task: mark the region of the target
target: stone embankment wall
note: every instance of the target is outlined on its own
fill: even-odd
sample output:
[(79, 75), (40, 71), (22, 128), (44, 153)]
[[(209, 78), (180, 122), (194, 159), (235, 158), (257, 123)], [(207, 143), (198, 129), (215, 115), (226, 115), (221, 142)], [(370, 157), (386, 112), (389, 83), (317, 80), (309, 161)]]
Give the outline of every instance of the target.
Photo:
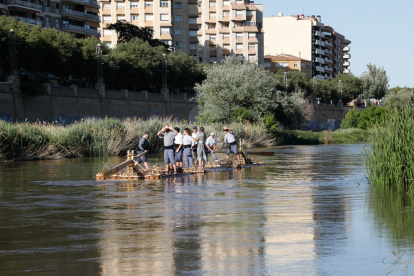
[(155, 116), (172, 116), (173, 118), (184, 119), (194, 121), (197, 114), (197, 103), (188, 100), (186, 95), (169, 95), (167, 90), (163, 94), (149, 93), (147, 91), (137, 92), (131, 92), (126, 90), (116, 91), (101, 89), (82, 89), (75, 86), (65, 87), (46, 85), (47, 94), (43, 95), (33, 96), (25, 95), (19, 92), (19, 87), (13, 87), (13, 83), (0, 83), (0, 119), (24, 121), (25, 120), (35, 121), (38, 119), (44, 121), (58, 121), (63, 123), (67, 123), (87, 117), (114, 117), (119, 118), (136, 117), (147, 118)]

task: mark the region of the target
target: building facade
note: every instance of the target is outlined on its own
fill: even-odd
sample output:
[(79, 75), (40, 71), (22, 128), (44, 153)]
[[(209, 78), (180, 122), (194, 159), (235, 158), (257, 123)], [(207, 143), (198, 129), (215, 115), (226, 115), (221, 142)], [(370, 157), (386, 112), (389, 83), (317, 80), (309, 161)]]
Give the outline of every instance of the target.
[(284, 16), (280, 11), (277, 17), (272, 17), (264, 18), (263, 23), (266, 30), (264, 42), (264, 50), (266, 55), (271, 55), (288, 54), (297, 56), (304, 59), (312, 61), (312, 77), (322, 80), (327, 79), (332, 79), (337, 75), (343, 73), (349, 73), (350, 59), (350, 49), (349, 45), (351, 41), (345, 38), (345, 36), (338, 33), (331, 27), (321, 22), (321, 17), (299, 15), (289, 16)]
[(81, 38), (94, 36), (99, 37), (99, 24), (100, 20), (99, 15), (99, 3), (94, 0), (58, 0), (54, 1), (46, 0), (42, 1), (36, 0), (32, 1), (16, 0), (0, 0), (0, 14), (4, 14), (15, 17), (16, 19), (25, 23), (45, 27), (55, 28), (62, 31), (73, 33), (77, 37)]
[(272, 73), (276, 73), (280, 70), (287, 71), (298, 71), (303, 73), (310, 77), (312, 76), (312, 61), (304, 59), (294, 56), (286, 54), (282, 54), (277, 56), (265, 55), (264, 58), (264, 68)]
[(127, 0), (123, 1), (107, 0), (101, 0), (101, 40), (109, 46), (114, 47), (117, 42), (117, 35), (115, 31), (108, 30), (107, 26), (120, 20), (124, 20), (137, 26), (151, 28), (154, 32), (154, 38), (159, 39), (170, 46), (172, 50), (178, 52), (182, 51), (194, 57), (198, 62), (209, 63), (218, 62), (226, 56), (233, 54), (243, 56), (253, 62), (263, 63), (264, 49), (263, 51), (264, 33), (262, 26), (263, 16), (263, 6), (255, 4), (251, 1), (241, 0), (183, 0), (179, 1), (161, 0)]

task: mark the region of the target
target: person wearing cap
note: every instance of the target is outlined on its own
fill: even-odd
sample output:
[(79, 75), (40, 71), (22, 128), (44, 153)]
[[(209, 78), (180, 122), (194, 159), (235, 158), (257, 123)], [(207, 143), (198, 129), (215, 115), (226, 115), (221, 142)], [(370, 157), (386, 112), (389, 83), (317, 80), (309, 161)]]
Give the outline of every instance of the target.
[(191, 132), (189, 128), (187, 128), (184, 130), (183, 139), (184, 157), (185, 157), (186, 165), (187, 168), (191, 168), (193, 165), (193, 159), (192, 150), (195, 145), (196, 142), (195, 142), (194, 138), (192, 138)]
[(174, 154), (174, 142), (176, 134), (170, 130), (174, 129), (173, 128), (167, 125), (156, 134), (158, 135), (160, 139), (164, 139), (164, 160), (166, 171), (167, 173), (169, 169), (169, 164), (172, 164), (174, 171), (174, 173), (177, 173), (176, 164)]
[(197, 157), (196, 159), (197, 155), (196, 157), (197, 151), (197, 147), (198, 141), (197, 143), (198, 137), (198, 135), (197, 126), (193, 126), (193, 129), (192, 138), (195, 139), (196, 143), (195, 144), (195, 148), (194, 146), (192, 151), (193, 153), (193, 157), (196, 161)]
[(197, 147), (197, 157), (198, 165), (200, 168), (205, 166), (205, 165), (207, 161), (207, 157), (205, 151), (205, 147), (206, 135), (204, 131), (204, 127), (200, 127), (200, 130), (197, 135), (197, 138), (193, 139), (198, 142)]
[(211, 133), (209, 137), (207, 138), (206, 143), (206, 147), (207, 149), (206, 154), (210, 153), (212, 157), (215, 161), (216, 162), (218, 162), (218, 159), (215, 153), (217, 146), (217, 138), (215, 137), (215, 133)]
[(174, 143), (175, 159), (177, 167), (182, 168), (183, 166), (183, 159), (182, 161), (183, 155), (183, 136), (180, 132), (180, 128), (176, 127), (174, 127), (173, 130), (176, 135), (175, 138)]
[(137, 154), (145, 153), (144, 155), (140, 157), (134, 165), (136, 166), (134, 167), (138, 166), (138, 164), (143, 162), (146, 169), (147, 170), (149, 170), (149, 168), (147, 160), (146, 153), (148, 153), (149, 149), (149, 133), (148, 130), (140, 140), (138, 147), (139, 149), (137, 152)]
[(236, 156), (237, 156), (239, 164), (241, 163), (240, 160), (240, 156), (238, 152), (237, 144), (235, 136), (232, 129), (225, 127), (223, 127), (225, 134), (223, 145), (227, 143), (228, 145), (228, 149), (226, 152), (226, 157), (228, 162), (229, 160), (229, 156), (232, 151)]

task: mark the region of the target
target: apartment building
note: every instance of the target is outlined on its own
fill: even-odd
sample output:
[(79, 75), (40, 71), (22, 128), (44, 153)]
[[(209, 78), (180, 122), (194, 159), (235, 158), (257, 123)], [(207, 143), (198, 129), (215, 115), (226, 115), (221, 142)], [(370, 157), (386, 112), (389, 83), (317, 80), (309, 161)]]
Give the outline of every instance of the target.
[(280, 70), (287, 71), (298, 71), (303, 73), (310, 77), (312, 76), (312, 61), (304, 59), (292, 55), (284, 54), (275, 56), (269, 55), (264, 55), (264, 68), (272, 73), (276, 73)]
[(264, 38), (262, 25), (263, 17), (263, 6), (255, 4), (251, 1), (241, 0), (183, 0), (173, 2), (169, 0), (127, 0), (123, 1), (111, 0), (101, 0), (101, 40), (109, 46), (114, 47), (117, 42), (117, 34), (113, 31), (107, 29), (108, 24), (123, 20), (140, 27), (145, 27), (153, 29), (155, 38), (159, 39), (170, 46), (172, 50), (178, 52), (182, 51), (194, 57), (198, 62), (211, 63), (218, 62), (230, 54), (242, 55), (252, 62), (263, 63), (263, 46)]
[(100, 34), (98, 30), (100, 20), (99, 15), (99, 5), (97, 1), (93, 0), (54, 0), (56, 1), (46, 0), (42, 1), (36, 0), (27, 1), (21, 0), (0, 0), (0, 13), (15, 17), (18, 20), (28, 24), (36, 25), (40, 25), (43, 27), (48, 27), (75, 34), (77, 37), (81, 38), (95, 36), (99, 38)]
[(280, 11), (277, 17), (272, 16), (264, 19), (264, 27), (266, 30), (264, 42), (264, 50), (266, 55), (271, 55), (288, 54), (297, 56), (304, 59), (312, 61), (312, 77), (316, 76), (319, 80), (332, 79), (337, 75), (343, 73), (349, 73), (350, 59), (350, 49), (349, 45), (351, 41), (345, 38), (345, 36), (337, 32), (331, 27), (321, 22), (321, 17), (299, 15), (289, 16), (284, 16)]

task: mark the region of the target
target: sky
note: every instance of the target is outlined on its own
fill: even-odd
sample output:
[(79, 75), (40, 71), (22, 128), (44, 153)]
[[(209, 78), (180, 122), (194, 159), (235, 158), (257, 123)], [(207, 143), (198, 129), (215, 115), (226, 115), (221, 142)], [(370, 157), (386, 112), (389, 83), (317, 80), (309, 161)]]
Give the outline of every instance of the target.
[(366, 65), (370, 63), (384, 67), (390, 79), (390, 88), (397, 86), (403, 86), (414, 87), (414, 0), (397, 0), (391, 1), (379, 0), (375, 1), (369, 0), (349, 0), (345, 1), (329, 0), (310, 1), (306, 0), (281, 1), (277, 0), (254, 0), (255, 4), (264, 4), (264, 17), (276, 16), (279, 10), (288, 15), (300, 14), (311, 15), (321, 15), (323, 24), (327, 24), (353, 42), (350, 46), (351, 62), (350, 71), (358, 77), (366, 69)]

